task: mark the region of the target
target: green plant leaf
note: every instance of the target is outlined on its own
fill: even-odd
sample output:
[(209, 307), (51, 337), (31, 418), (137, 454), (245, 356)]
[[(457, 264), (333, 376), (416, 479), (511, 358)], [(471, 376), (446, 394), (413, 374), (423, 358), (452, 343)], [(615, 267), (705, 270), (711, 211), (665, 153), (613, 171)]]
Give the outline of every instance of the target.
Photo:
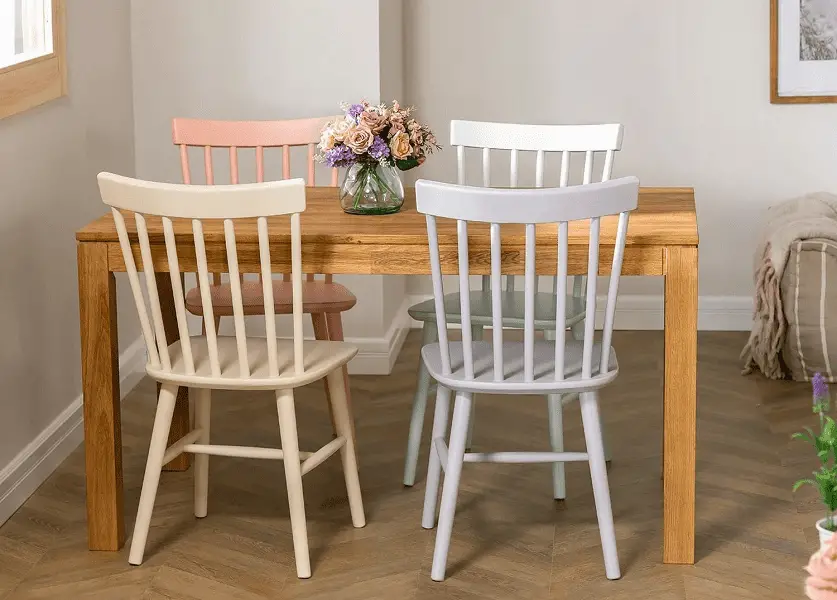
[(422, 162), (417, 158), (412, 158), (408, 159), (398, 159), (394, 161), (398, 169), (405, 171), (412, 169), (419, 166)]
[(792, 491), (795, 492), (804, 485), (811, 485), (816, 487), (816, 482), (810, 479), (803, 479), (794, 483)]
[(830, 445), (834, 445), (835, 441), (837, 441), (837, 425), (834, 420), (830, 417), (826, 417), (822, 433), (820, 437), (827, 443)]

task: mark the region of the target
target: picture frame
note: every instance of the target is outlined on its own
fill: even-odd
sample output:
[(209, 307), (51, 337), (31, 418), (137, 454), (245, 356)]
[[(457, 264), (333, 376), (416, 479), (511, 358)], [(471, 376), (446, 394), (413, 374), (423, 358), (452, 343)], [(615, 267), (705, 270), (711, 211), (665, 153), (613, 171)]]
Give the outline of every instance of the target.
[(770, 99), (772, 104), (792, 104), (837, 103), (837, 3), (832, 0), (770, 0)]

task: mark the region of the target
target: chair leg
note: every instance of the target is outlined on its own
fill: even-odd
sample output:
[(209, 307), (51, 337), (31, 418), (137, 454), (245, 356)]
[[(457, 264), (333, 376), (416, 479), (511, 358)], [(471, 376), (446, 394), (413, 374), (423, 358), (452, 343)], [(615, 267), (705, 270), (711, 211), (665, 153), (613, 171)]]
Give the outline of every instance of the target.
[[(563, 429), (563, 407), (561, 395), (548, 395), (548, 413), (549, 431), (551, 448), (553, 452), (564, 452)], [(557, 500), (564, 500), (566, 496), (565, 465), (563, 462), (552, 463), (553, 486), (553, 497)]]
[[(408, 442), (404, 468), (403, 483), (406, 487), (414, 485), (426, 409), (427, 399), (431, 378), (420, 354), (419, 361), (416, 390), (413, 402), (408, 438)], [(422, 347), (435, 341), (438, 333), (434, 322), (424, 321), (422, 332)]]
[[(548, 395), (548, 416), (550, 443), (553, 452), (564, 452), (563, 435), (563, 399), (562, 395)], [(553, 483), (553, 498), (557, 500), (562, 500), (566, 498), (565, 464), (561, 462), (552, 463)], [(546, 341), (555, 341), (555, 330), (544, 330), (543, 334)]]
[[(329, 335), (325, 313), (311, 313), (311, 317), (314, 334), (316, 340), (329, 340)], [(332, 428), (335, 435), (338, 435), (335, 417), (333, 411), (328, 381), (325, 377), (323, 381)]]
[(340, 451), (353, 525), (358, 529), (366, 525), (359, 479), (355, 446), (351, 424), (352, 420), (347, 400), (346, 389), (342, 369), (338, 369), (333, 371), (327, 376), (332, 393), (331, 400), (333, 404), (332, 411), (335, 416), (338, 431), (338, 435), (344, 437), (346, 442)]
[[(329, 340), (336, 341), (344, 341), (341, 313), (327, 313), (326, 317), (328, 329)], [(351, 393), (347, 365), (343, 365), (342, 370), (346, 395), (346, 401), (349, 408), (349, 414), (353, 416), (351, 397)], [(356, 443), (355, 424), (353, 417), (350, 421), (352, 438)]]
[[(469, 420), (469, 427), (466, 442), (466, 450), (470, 450), (472, 446), (475, 418), (475, 410), (476, 402), (472, 397), (471, 408), (471, 412)], [(472, 328), (472, 341), (482, 341), (484, 336), (484, 330), (483, 326), (475, 325)]]
[(435, 581), (443, 581), (445, 575), (447, 556), (449, 549), (458, 493), (458, 489), (462, 466), (464, 462), (465, 445), (468, 429), (472, 400), (472, 394), (461, 392), (457, 394), (453, 417), (444, 483), (441, 500), (439, 519), (436, 536), (433, 560), (431, 570), (431, 578)]
[(608, 579), (619, 579), (621, 575), (617, 552), (612, 510), (599, 416), (597, 392), (587, 392), (580, 394), (580, 403), (593, 489), (604, 559), (606, 575)]
[(293, 394), (293, 390), (278, 390), (276, 394), (282, 448), (284, 455), (284, 464), (294, 548), (298, 578), (309, 578), (311, 575), (301, 469)]
[[(194, 459), (195, 479), (194, 502), (194, 515), (200, 519), (207, 515), (208, 491), (209, 454), (195, 454)], [(195, 388), (195, 427), (202, 430), (201, 437), (196, 441), (200, 444), (210, 444), (211, 406), (211, 388)]]
[(601, 417), (601, 410), (599, 415), (600, 419), (600, 427), (602, 434), (603, 446), (603, 450), (605, 458), (606, 463), (611, 463), (612, 459), (612, 452), (609, 439), (610, 440), (608, 432), (603, 419)]
[(422, 519), (422, 527), (426, 529), (432, 529), (436, 522), (436, 511), (441, 471), (441, 462), (435, 447), (435, 439), (440, 438), (445, 438), (448, 424), (451, 390), (438, 383), (433, 425), (432, 430), (424, 505)]
[(129, 556), (129, 564), (138, 565), (142, 564), (153, 509), (169, 435), (178, 389), (177, 385), (168, 383), (161, 386), (148, 455), (142, 489), (137, 513)]
[(576, 341), (581, 341), (584, 339), (585, 327), (585, 321), (582, 319), (571, 326), (571, 329), (573, 337)]

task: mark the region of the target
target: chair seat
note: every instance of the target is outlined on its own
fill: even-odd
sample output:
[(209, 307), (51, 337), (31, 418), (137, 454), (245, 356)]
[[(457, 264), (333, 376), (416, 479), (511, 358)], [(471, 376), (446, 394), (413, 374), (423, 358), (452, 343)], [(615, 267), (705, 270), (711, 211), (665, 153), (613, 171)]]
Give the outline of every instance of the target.
[(177, 341), (168, 347), (172, 367), (171, 372), (164, 372), (147, 365), (146, 370), (149, 376), (161, 382), (170, 382), (191, 387), (210, 387), (214, 389), (282, 389), (298, 387), (321, 379), (335, 369), (343, 366), (357, 354), (357, 348), (345, 342), (331, 341), (305, 341), (303, 345), (304, 374), (298, 375), (294, 372), (293, 340), (279, 339), (277, 344), (278, 376), (269, 376), (267, 346), (265, 338), (247, 338), (247, 345), (250, 376), (241, 378), (236, 338), (231, 336), (218, 336), (218, 353), (221, 370), (220, 378), (212, 375), (209, 358), (207, 338), (203, 336), (191, 338), (191, 347), (196, 373), (188, 375), (182, 353), (181, 341)]
[[(303, 313), (336, 313), (351, 309), (356, 304), (357, 298), (343, 285), (321, 281), (303, 281)], [(262, 282), (247, 280), (241, 283), (244, 315), (264, 315), (264, 306)], [(233, 316), (231, 285), (227, 283), (209, 286), (214, 316)], [(290, 281), (273, 280), (274, 310), (276, 314), (291, 314), (293, 310), (292, 285)], [(196, 287), (189, 290), (185, 297), (185, 304), (188, 311), (196, 315), (203, 315), (203, 310), (200, 289)]]
[[(522, 329), (524, 322), (524, 312), (525, 292), (521, 291), (508, 292), (502, 291), (503, 326)], [(471, 290), (470, 296), (471, 325), (492, 326), (491, 290)], [(535, 329), (555, 330), (556, 295), (549, 293), (535, 293)], [(585, 300), (568, 295), (566, 301), (566, 309), (565, 326), (569, 327), (583, 320), (585, 315)], [(436, 321), (434, 298), (418, 303), (407, 309), (410, 316), (419, 321)], [(461, 323), (460, 298), (459, 292), (444, 295), (444, 305), (446, 318), (449, 323)]]
[(452, 374), (444, 374), (441, 361), (440, 345), (436, 342), (422, 347), (422, 357), (431, 376), (442, 385), (456, 391), (503, 394), (542, 394), (580, 392), (596, 389), (613, 381), (618, 373), (618, 365), (615, 352), (611, 347), (607, 374), (598, 374), (601, 355), (601, 343), (594, 343), (592, 372), (594, 377), (582, 380), (581, 373), (583, 341), (566, 340), (564, 380), (555, 381), (555, 343), (550, 341), (536, 341), (534, 345), (534, 381), (525, 382), (523, 377), (524, 345), (519, 342), (503, 343), (504, 382), (494, 381), (494, 367), (493, 346), (492, 342), (473, 342), (474, 379), (465, 379), (462, 342), (449, 343)]

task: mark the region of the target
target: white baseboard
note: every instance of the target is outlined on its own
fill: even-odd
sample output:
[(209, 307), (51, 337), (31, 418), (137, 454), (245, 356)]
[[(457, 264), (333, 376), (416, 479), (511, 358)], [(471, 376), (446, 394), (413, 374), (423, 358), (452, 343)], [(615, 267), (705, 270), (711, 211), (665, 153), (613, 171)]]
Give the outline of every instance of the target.
[[(752, 322), (753, 302), (751, 298), (740, 296), (701, 296), (698, 305), (698, 329), (706, 331), (750, 331)], [(664, 322), (664, 301), (662, 296), (654, 295), (623, 295), (618, 298), (614, 327), (623, 330), (662, 330)], [(417, 294), (408, 296), (411, 305), (429, 299), (432, 295)], [(597, 311), (596, 327), (601, 328), (603, 320), (603, 309)], [(603, 307), (607, 297), (601, 296), (597, 299), (597, 307)], [(410, 319), (413, 328), (422, 327), (420, 322)]]
[(412, 320), (407, 313), (411, 298), (407, 297), (397, 311), (396, 316), (384, 336), (379, 338), (357, 337), (345, 337), (346, 341), (358, 347), (359, 351), (355, 358), (348, 365), (349, 374), (366, 375), (386, 375), (390, 374), (403, 345), (407, 333), (412, 326)]
[[(0, 472), (0, 524), (4, 523), (29, 497), (69, 455), (83, 440), (83, 418), (82, 397), (80, 393), (62, 413), (58, 416), (6, 466)], [(119, 362), (120, 374), (120, 390), (123, 399), (144, 376), (145, 356), (145, 346), (141, 337), (136, 340), (121, 354)]]

